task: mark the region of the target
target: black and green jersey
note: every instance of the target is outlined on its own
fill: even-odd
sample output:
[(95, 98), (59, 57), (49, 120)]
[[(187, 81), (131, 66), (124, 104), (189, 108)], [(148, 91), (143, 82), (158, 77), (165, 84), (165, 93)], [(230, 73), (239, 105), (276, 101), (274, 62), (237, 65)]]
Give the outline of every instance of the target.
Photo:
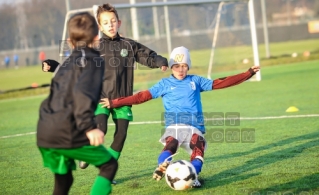
[(97, 107), (100, 98), (104, 68), (104, 61), (99, 52), (86, 46), (85, 48), (78, 48), (74, 49), (71, 55), (57, 69), (51, 83), (49, 96), (41, 103), (38, 123), (37, 128), (37, 146), (45, 148), (75, 148), (90, 145), (90, 143), (85, 133), (90, 130), (95, 129), (97, 125), (94, 119), (95, 117), (94, 113)]
[(164, 67), (168, 65), (167, 59), (159, 55), (154, 51), (143, 45), (133, 40), (119, 36), (111, 38), (104, 35), (100, 40), (99, 50), (101, 54), (105, 61), (105, 70), (103, 82), (103, 88), (101, 96), (103, 98), (108, 98), (113, 99), (121, 97), (129, 96), (133, 94), (134, 64), (136, 62), (143, 65), (148, 67), (141, 66), (136, 68), (159, 68), (164, 65)]

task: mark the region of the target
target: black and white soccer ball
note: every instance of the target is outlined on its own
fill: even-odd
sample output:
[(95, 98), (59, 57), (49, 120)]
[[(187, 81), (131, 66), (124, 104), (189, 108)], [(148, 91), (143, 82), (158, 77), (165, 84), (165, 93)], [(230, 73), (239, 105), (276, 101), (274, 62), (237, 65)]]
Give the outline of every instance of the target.
[(185, 160), (180, 160), (172, 163), (168, 166), (166, 171), (165, 178), (167, 183), (172, 189), (177, 190), (185, 190), (191, 187), (197, 178), (196, 170), (195, 169), (193, 165), (189, 162)]

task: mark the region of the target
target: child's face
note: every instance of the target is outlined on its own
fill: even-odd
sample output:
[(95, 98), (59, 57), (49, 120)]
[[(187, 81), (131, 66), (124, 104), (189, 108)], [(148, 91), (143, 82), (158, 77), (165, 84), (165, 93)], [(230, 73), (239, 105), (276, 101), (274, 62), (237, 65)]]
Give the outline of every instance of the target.
[(188, 65), (186, 64), (177, 64), (173, 65), (171, 69), (172, 69), (172, 72), (175, 78), (179, 80), (183, 80), (187, 75), (188, 69)]
[(102, 12), (100, 16), (100, 22), (99, 26), (101, 31), (106, 35), (109, 37), (113, 38), (116, 37), (118, 30), (121, 24), (121, 21), (117, 19), (115, 13), (111, 12)]

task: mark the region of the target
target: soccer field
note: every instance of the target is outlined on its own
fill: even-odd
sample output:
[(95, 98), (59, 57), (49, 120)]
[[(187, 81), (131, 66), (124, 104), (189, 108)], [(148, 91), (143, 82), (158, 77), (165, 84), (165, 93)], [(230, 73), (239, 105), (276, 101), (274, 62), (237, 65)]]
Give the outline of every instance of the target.
[[(205, 182), (202, 188), (178, 192), (171, 190), (166, 183), (164, 179), (158, 182), (152, 180), (152, 173), (157, 163), (157, 156), (163, 147), (158, 141), (164, 128), (160, 122), (163, 109), (160, 99), (155, 100), (133, 107), (134, 119), (129, 128), (128, 137), (119, 162), (119, 169), (115, 179), (119, 183), (113, 187), (113, 194), (140, 194), (144, 195), (179, 194), (218, 194), (258, 194), (282, 194), (292, 192), (289, 194), (319, 194), (319, 168), (318, 163), (319, 145), (319, 60), (299, 63), (261, 68), (262, 82), (247, 82), (232, 88), (202, 93), (203, 106), (204, 112), (215, 112), (226, 113), (235, 112), (240, 114), (240, 125), (232, 128), (243, 129), (254, 129), (254, 135), (248, 144), (241, 140), (237, 142), (227, 139), (217, 142), (209, 138), (211, 132), (217, 128), (227, 130), (229, 126), (214, 126), (209, 123), (207, 127), (208, 147), (205, 154), (205, 161), (200, 178)], [(0, 155), (1, 179), (0, 186), (1, 194), (8, 195), (22, 194), (27, 195), (40, 195), (51, 194), (53, 187), (53, 176), (51, 172), (42, 166), (42, 160), (36, 145), (35, 134), (39, 105), (46, 96), (35, 96), (26, 98), (0, 100), (0, 141), (1, 151)], [(91, 185), (98, 171), (90, 165), (87, 169), (74, 171), (75, 180), (70, 194), (76, 195), (89, 194)], [(104, 145), (109, 147), (114, 131), (114, 127), (111, 123)], [(180, 150), (173, 160), (185, 159), (189, 160), (186, 152)], [(288, 113), (284, 111), (291, 106), (296, 106), (300, 111)]]

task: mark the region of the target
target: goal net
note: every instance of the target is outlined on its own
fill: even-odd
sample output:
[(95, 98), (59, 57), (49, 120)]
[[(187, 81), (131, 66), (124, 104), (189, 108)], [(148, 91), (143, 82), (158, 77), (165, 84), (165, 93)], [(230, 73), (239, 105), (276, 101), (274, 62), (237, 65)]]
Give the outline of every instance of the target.
[[(208, 65), (207, 77), (212, 78), (215, 73), (226, 71), (238, 71), (238, 69), (246, 69), (251, 66), (255, 63), (254, 58), (256, 54), (254, 54), (252, 46), (252, 28), (256, 28), (253, 26), (251, 26), (251, 17), (249, 14), (249, 6), (248, 2), (220, 2), (216, 10), (213, 21), (210, 24), (208, 31), (210, 37), (211, 43), (211, 48), (209, 60)], [(260, 81), (260, 78), (256, 79)]]
[[(218, 0), (170, 1), (169, 2), (156, 0), (152, 0), (152, 2), (145, 3), (125, 4), (114, 4), (113, 6), (117, 9), (119, 17), (122, 22), (119, 32), (122, 36), (133, 39), (152, 49), (161, 55), (168, 57), (171, 50), (176, 47), (180, 46), (184, 46), (190, 50), (192, 62), (192, 68), (188, 74), (196, 74), (213, 79), (226, 76), (246, 70), (253, 65), (259, 65), (258, 48), (256, 54), (256, 46), (253, 41), (256, 37), (255, 21), (251, 22), (251, 14), (250, 12), (253, 0), (226, 0), (222, 1)], [(136, 63), (135, 79), (134, 86), (135, 90), (144, 89), (151, 86), (160, 79), (170, 74), (170, 70), (163, 74), (161, 71), (147, 68)], [(69, 11), (66, 18), (66, 22), (72, 14), (82, 11), (89, 11), (93, 14), (98, 6), (90, 7), (92, 8)], [(67, 30), (65, 25), (63, 41), (65, 40)]]

